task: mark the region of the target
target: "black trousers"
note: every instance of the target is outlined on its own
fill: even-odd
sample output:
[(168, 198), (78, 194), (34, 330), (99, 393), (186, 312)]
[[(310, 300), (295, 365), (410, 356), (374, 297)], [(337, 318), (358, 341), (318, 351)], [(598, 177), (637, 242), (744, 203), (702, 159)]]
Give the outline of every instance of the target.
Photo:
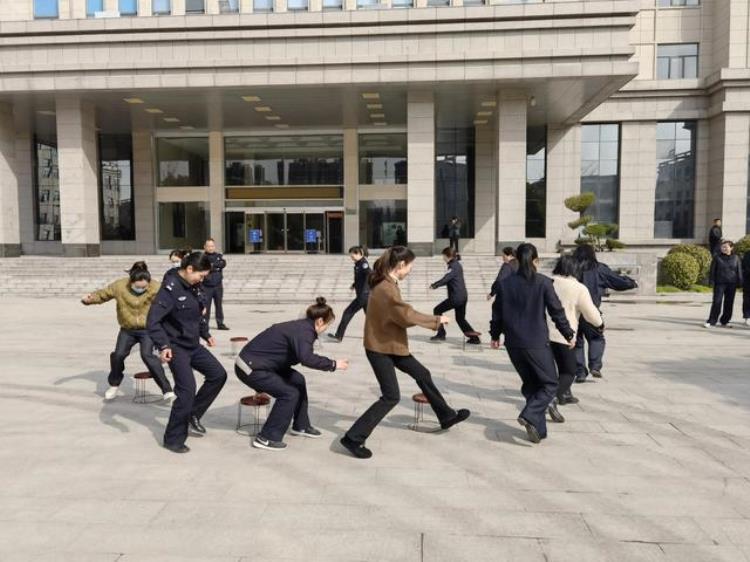
[[(466, 309), (467, 303), (458, 304), (451, 301), (451, 299), (446, 299), (437, 305), (433, 310), (433, 314), (437, 316), (441, 315), (451, 310), (455, 310), (456, 322), (464, 334), (475, 331), (466, 319)], [(437, 335), (445, 336), (446, 332), (444, 325), (441, 324), (437, 331)]]
[(715, 284), (713, 288), (713, 300), (708, 320), (708, 324), (715, 325), (719, 320), (722, 325), (728, 324), (732, 317), (734, 302), (737, 288), (735, 283), (730, 284)]
[(571, 387), (576, 375), (577, 363), (575, 349), (571, 349), (567, 345), (554, 342), (550, 342), (550, 347), (552, 351), (558, 372), (558, 385), (557, 396), (559, 400), (570, 393)]
[(366, 314), (368, 297), (366, 295), (363, 297), (356, 297), (347, 307), (343, 313), (335, 334), (338, 339), (343, 339), (346, 330), (353, 317), (359, 310), (364, 310)]
[(214, 287), (203, 287), (206, 294), (206, 321), (210, 323), (211, 315), (212, 303), (215, 303), (216, 311), (216, 318), (217, 324), (224, 324), (223, 299), (223, 285), (219, 285)]
[(430, 372), (413, 355), (403, 356), (390, 355), (366, 350), (366, 354), (380, 386), (381, 397), (366, 410), (347, 432), (347, 437), (356, 443), (363, 444), (375, 428), (382, 420), (400, 401), (400, 391), (396, 374), (397, 369), (407, 374), (413, 378), (422, 392), (427, 398), (439, 421), (443, 422), (453, 418), (457, 414), (446, 402), (442, 395), (433, 382)]
[(160, 358), (153, 353), (154, 345), (146, 330), (132, 330), (120, 329), (114, 351), (110, 355), (110, 362), (111, 368), (108, 378), (109, 386), (119, 386), (123, 380), (126, 359), (135, 345), (139, 344), (141, 358), (156, 383), (163, 393), (171, 392), (172, 388), (166, 376)]
[(507, 348), (508, 354), (514, 367), (522, 380), (522, 386), (521, 391), (526, 400), (526, 404), (520, 415), (534, 426), (541, 437), (546, 437), (547, 431), (545, 414), (547, 408), (555, 396), (558, 386), (557, 374), (555, 368), (555, 361), (550, 347), (535, 349)]
[(239, 367), (235, 367), (235, 372), (238, 378), (245, 384), (258, 392), (264, 392), (274, 397), (275, 401), (267, 420), (259, 433), (260, 437), (273, 441), (282, 441), (283, 437), (292, 421), (294, 430), (304, 430), (311, 426), (308, 413), (308, 399), (305, 376), (292, 368), (282, 373), (260, 370), (253, 370), (249, 375), (244, 373)]
[[(227, 376), (226, 371), (210, 351), (201, 345), (193, 349), (187, 349), (173, 344), (172, 349), (173, 357), (169, 364), (174, 378), (176, 399), (173, 403), (169, 419), (164, 436), (164, 445), (183, 445), (187, 437), (189, 419), (191, 415), (201, 418), (216, 398), (226, 382)], [(196, 394), (196, 383), (193, 368), (202, 374), (205, 380)]]
[[(606, 343), (604, 334), (580, 317), (575, 349), (577, 365), (576, 372), (577, 376), (587, 376), (590, 370), (594, 370), (601, 371), (603, 364), (603, 356), (605, 351)], [(588, 352), (586, 355), (585, 344), (588, 344)]]
[(746, 279), (743, 284), (743, 299), (742, 303), (743, 313), (743, 318), (750, 318), (750, 279)]
[(457, 252), (459, 252), (459, 238), (457, 237), (455, 238), (450, 238), (449, 241), (449, 247), (453, 249)]

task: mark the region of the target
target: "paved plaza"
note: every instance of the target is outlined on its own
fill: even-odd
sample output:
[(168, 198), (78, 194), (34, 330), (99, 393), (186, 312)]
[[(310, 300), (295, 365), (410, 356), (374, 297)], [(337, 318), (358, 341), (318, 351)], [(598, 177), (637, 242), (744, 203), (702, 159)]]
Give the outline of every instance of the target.
[[(550, 439), (534, 447), (515, 420), (521, 407), (518, 379), (504, 351), (462, 351), (455, 324), (450, 325), (446, 344), (429, 344), (429, 332), (416, 328), (411, 331), (413, 353), (430, 368), (453, 406), (471, 408), (472, 418), (447, 433), (411, 432), (413, 381), (401, 376), (403, 400), (367, 442), (376, 454), (370, 461), (355, 460), (341, 451), (337, 438), (379, 393), (362, 348), (362, 315), (356, 317), (343, 344), (323, 343), (322, 353), (353, 359), (350, 371), (332, 374), (303, 370), (308, 377), (312, 420), (325, 434), (321, 441), (287, 436), (288, 450), (277, 454), (250, 448), (249, 438), (235, 433), (238, 398), (251, 392), (234, 377), (229, 336), (252, 336), (271, 323), (299, 316), (301, 305), (227, 305), (228, 332), (214, 332), (220, 342), (215, 352), (230, 373), (228, 383), (204, 419), (209, 435), (190, 439), (191, 453), (177, 456), (159, 447), (169, 409), (162, 404), (134, 405), (132, 378), (125, 378), (122, 397), (103, 403), (108, 359), (117, 332), (114, 305), (84, 308), (73, 299), (3, 298), (4, 326), (0, 356), (0, 560), (139, 561), (469, 561), (750, 561), (750, 373), (748, 367), (749, 329), (706, 330), (701, 327), (707, 313), (706, 304), (605, 303), (609, 342), (603, 380), (573, 387), (582, 403), (561, 408), (568, 421), (550, 426)], [(490, 306), (476, 298), (469, 305), (469, 320), (485, 333)], [(143, 369), (137, 352), (128, 359), (128, 375)], [(414, 304), (427, 312), (436, 301)]]

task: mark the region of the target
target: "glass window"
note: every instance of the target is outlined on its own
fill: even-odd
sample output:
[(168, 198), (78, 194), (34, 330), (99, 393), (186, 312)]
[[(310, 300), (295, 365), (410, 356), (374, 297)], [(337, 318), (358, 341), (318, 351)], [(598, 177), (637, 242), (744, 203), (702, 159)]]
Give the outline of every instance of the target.
[(450, 6), (450, 0), (428, 0), (427, 5), (430, 6), (440, 7), (441, 6)]
[(171, 14), (171, 0), (153, 0), (152, 7), (152, 11), (153, 15), (167, 15)]
[(657, 174), (655, 199), (654, 238), (694, 238), (694, 212), (696, 161), (695, 154), (697, 125), (693, 120), (686, 122), (660, 122), (657, 126)]
[(308, 10), (308, 4), (309, 4), (308, 0), (287, 0), (287, 9), (290, 11), (304, 11)]
[(357, 8), (360, 9), (377, 8), (381, 6), (380, 0), (357, 0)]
[(225, 137), (225, 175), (226, 185), (233, 186), (290, 185), (343, 185), (343, 137), (339, 135), (314, 135), (310, 136)]
[(368, 185), (375, 184), (407, 184), (407, 133), (395, 133), (393, 134), (359, 134), (359, 160), (360, 164), (359, 177), (359, 183)]
[(36, 239), (46, 241), (61, 241), (60, 202), (58, 158), (57, 147), (50, 143), (36, 139), (35, 143), (34, 164), (35, 201)]
[(619, 124), (592, 124), (582, 126), (581, 192), (593, 192), (596, 197), (596, 203), (587, 211), (598, 223), (618, 223), (619, 208)]
[(322, 6), (324, 11), (327, 10), (343, 10), (343, 0), (323, 0)]
[(99, 140), (100, 168), (100, 218), (102, 230), (101, 236), (103, 240), (135, 240), (134, 205), (132, 162), (132, 135), (126, 135), (100, 135)]
[(204, 137), (191, 137), (189, 138), (158, 138), (157, 143), (157, 154), (159, 178), (159, 186), (208, 186), (208, 139)]
[(51, 18), (59, 18), (59, 13), (58, 0), (34, 0), (33, 4), (34, 14), (34, 18), (38, 19)]
[(409, 8), (413, 6), (413, 1), (411, 0), (392, 0), (392, 7), (397, 8)]
[(219, 9), (220, 13), (239, 13), (239, 0), (219, 0)]
[(379, 200), (377, 201), (361, 201), (359, 212), (360, 229), (359, 242), (370, 248), (386, 248), (390, 246), (407, 244), (407, 200)]
[(121, 16), (133, 16), (137, 15), (138, 11), (138, 0), (119, 0), (118, 6), (119, 12)]
[(546, 126), (541, 126), (527, 127), (526, 160), (526, 216), (525, 229), (526, 237), (533, 238), (545, 238), (546, 232)]
[(273, 0), (253, 0), (253, 12), (273, 12)]
[(658, 5), (661, 7), (668, 7), (691, 6), (698, 6), (701, 2), (698, 0), (658, 0)]
[(464, 0), (463, 3), (464, 6), (481, 6), (485, 4), (484, 0)]
[(185, 8), (186, 14), (201, 14), (205, 13), (205, 0), (186, 0), (185, 4)]
[(447, 227), (452, 217), (457, 216), (462, 223), (461, 238), (474, 238), (475, 170), (475, 132), (473, 128), (438, 128), (436, 132), (436, 164), (435, 173), (436, 195), (435, 209), (436, 217), (436, 238), (447, 238)]
[(159, 248), (163, 250), (188, 247), (193, 248), (201, 248), (209, 235), (210, 227), (209, 205), (205, 202), (169, 202), (167, 203), (159, 203)]
[(684, 44), (676, 44), (658, 45), (657, 50), (657, 79), (672, 79), (695, 78), (698, 76), (698, 43), (686, 43)]
[(86, 13), (87, 17), (94, 17), (97, 12), (102, 12), (104, 9), (104, 0), (86, 0)]

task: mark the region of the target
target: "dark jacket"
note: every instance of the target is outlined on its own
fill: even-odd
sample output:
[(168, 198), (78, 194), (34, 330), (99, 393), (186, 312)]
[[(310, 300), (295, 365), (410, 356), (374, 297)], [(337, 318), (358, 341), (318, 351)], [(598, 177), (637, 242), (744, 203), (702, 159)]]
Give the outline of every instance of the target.
[(203, 285), (210, 288), (220, 286), (223, 281), (223, 270), (226, 266), (226, 261), (221, 253), (216, 252), (205, 254), (211, 262), (211, 270), (204, 280)]
[(355, 291), (358, 299), (362, 300), (366, 300), (369, 294), (369, 288), (368, 279), (371, 271), (367, 259), (363, 257), (354, 264), (354, 280), (352, 287)]
[(712, 252), (718, 250), (722, 239), (723, 234), (722, 229), (720, 226), (715, 225), (710, 228), (709, 233), (709, 245)]
[(462, 265), (459, 260), (455, 258), (447, 263), (448, 271), (442, 278), (431, 285), (432, 290), (443, 286), (447, 286), (448, 296), (449, 300), (454, 304), (460, 305), (466, 303), (468, 299), (468, 294), (465, 284)]
[(637, 283), (629, 277), (615, 273), (605, 264), (601, 263), (597, 263), (596, 267), (582, 272), (579, 280), (588, 288), (594, 303), (598, 308), (601, 304), (604, 289), (619, 291), (623, 291), (637, 288)]
[(505, 333), (505, 347), (510, 348), (535, 349), (549, 347), (549, 333), (545, 311), (565, 339), (569, 342), (576, 336), (566, 317), (565, 312), (554, 290), (552, 279), (538, 273), (529, 280), (516, 272), (499, 283), (497, 295), (492, 308), (492, 319), (490, 323), (490, 332), (492, 340), (498, 340), (501, 334)]
[(208, 324), (203, 313), (205, 305), (199, 286), (190, 286), (176, 271), (168, 276), (156, 296), (149, 311), (147, 322), (148, 333), (157, 348), (161, 350), (177, 345), (184, 348), (193, 349), (200, 345), (200, 339), (208, 340), (210, 336)]
[(742, 260), (742, 264), (743, 284), (746, 285), (750, 284), (750, 250), (744, 254)]
[(275, 324), (262, 332), (245, 345), (238, 356), (253, 370), (263, 370), (281, 373), (288, 371), (293, 366), (301, 363), (304, 367), (325, 371), (334, 371), (336, 367), (335, 360), (314, 354), (313, 345), (318, 336), (315, 330), (313, 319), (302, 319)]
[(719, 285), (730, 285), (741, 286), (743, 283), (743, 276), (742, 265), (738, 256), (734, 255), (728, 255), (721, 253), (717, 253), (713, 258), (710, 270), (709, 281), (712, 286)]
[(456, 239), (460, 238), (461, 225), (457, 222), (458, 223), (448, 223), (448, 235), (449, 239)]
[(498, 273), (496, 278), (491, 287), (490, 294), (491, 297), (494, 297), (497, 293), (498, 288), (501, 281), (514, 273), (518, 270), (518, 262), (515, 258), (509, 262), (503, 263)]

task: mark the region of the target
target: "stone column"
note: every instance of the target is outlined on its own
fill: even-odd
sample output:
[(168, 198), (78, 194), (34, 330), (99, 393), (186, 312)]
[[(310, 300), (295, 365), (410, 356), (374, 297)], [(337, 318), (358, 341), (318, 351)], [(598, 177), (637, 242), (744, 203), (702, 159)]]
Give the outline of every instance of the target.
[(224, 249), (223, 227), (224, 207), (224, 141), (222, 132), (219, 130), (213, 130), (209, 132), (208, 140), (209, 144), (209, 195), (210, 217), (210, 236), (215, 240), (217, 247)]
[(38, 245), (55, 246), (54, 253), (59, 253), (59, 242), (37, 242), (37, 228), (35, 216), (36, 200), (34, 185), (34, 142), (32, 113), (27, 100), (20, 100), (14, 104), (15, 136), (14, 134), (15, 146), (16, 176), (19, 188), (19, 203), (20, 229), (22, 252), (27, 255), (42, 252)]
[(653, 121), (621, 123), (620, 170), (619, 218), (619, 238), (627, 244), (654, 240), (654, 214), (657, 170), (656, 161), (656, 127)]
[(489, 124), (475, 127), (475, 208), (474, 212), (475, 226), (474, 240), (466, 240), (465, 246), (461, 251), (483, 254), (495, 254), (495, 245), (497, 198), (497, 181), (496, 176), (497, 170), (496, 159), (497, 155), (495, 144), (496, 132), (494, 126)]
[(527, 95), (522, 91), (501, 91), (498, 97), (497, 126), (498, 170), (498, 196), (496, 253), (500, 253), (503, 247), (509, 245), (514, 246), (525, 240), (526, 194), (526, 138), (527, 116)]
[(146, 119), (134, 113), (132, 127), (133, 179), (133, 190), (135, 206), (135, 222), (136, 244), (138, 253), (147, 254), (154, 254), (157, 250), (156, 222), (155, 218), (158, 211), (158, 204), (155, 197), (156, 181), (154, 170), (154, 152), (155, 148), (151, 132), (146, 123)]
[(56, 103), (61, 224), (63, 256), (100, 256), (100, 236), (97, 140), (94, 104), (74, 96), (57, 96)]
[(359, 169), (358, 137), (356, 128), (345, 128), (343, 132), (344, 185), (344, 244), (345, 250), (354, 245), (360, 244), (364, 242), (359, 240), (359, 217), (358, 212), (359, 202), (358, 197)]
[(408, 163), (407, 210), (407, 238), (409, 247), (418, 255), (432, 255), (434, 251), (435, 227), (435, 105), (433, 92), (428, 90), (410, 90), (408, 94), (407, 109), (407, 159)]
[(555, 251), (558, 241), (565, 245), (574, 243), (577, 233), (568, 227), (567, 223), (576, 219), (577, 215), (567, 209), (564, 205), (564, 199), (580, 193), (580, 126), (549, 125), (547, 131), (547, 169), (546, 246), (543, 250), (548, 252)]
[(19, 191), (19, 184), (17, 175), (18, 165), (16, 161), (15, 130), (13, 107), (10, 103), (0, 103), (0, 257), (18, 257), (21, 253)]
[(185, 0), (171, 0), (172, 15), (186, 15), (186, 4)]

